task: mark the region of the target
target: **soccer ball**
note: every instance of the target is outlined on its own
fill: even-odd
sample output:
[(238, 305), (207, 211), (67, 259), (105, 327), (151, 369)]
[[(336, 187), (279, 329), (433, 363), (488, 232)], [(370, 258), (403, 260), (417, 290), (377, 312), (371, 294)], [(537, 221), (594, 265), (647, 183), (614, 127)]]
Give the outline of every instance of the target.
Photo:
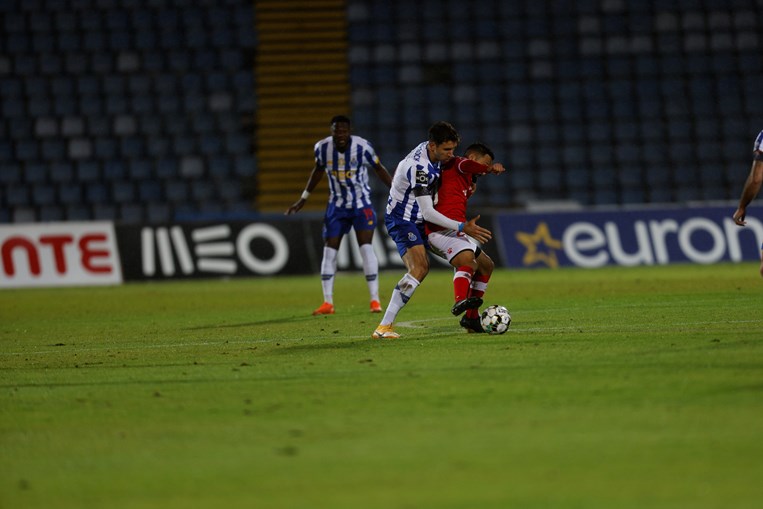
[(489, 334), (503, 334), (508, 330), (511, 323), (511, 316), (506, 307), (498, 305), (491, 305), (484, 309), (480, 317), (480, 321), (484, 331)]

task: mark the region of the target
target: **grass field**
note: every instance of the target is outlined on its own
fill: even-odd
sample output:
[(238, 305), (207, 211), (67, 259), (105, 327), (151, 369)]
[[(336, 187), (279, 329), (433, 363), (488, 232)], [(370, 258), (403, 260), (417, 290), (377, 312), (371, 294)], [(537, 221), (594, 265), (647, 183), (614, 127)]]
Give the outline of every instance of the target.
[[(507, 305), (515, 321), (505, 336), (465, 335), (448, 311), (451, 304), (450, 272), (432, 272), (399, 318), (400, 341), (379, 341), (368, 338), (380, 317), (367, 312), (365, 281), (360, 274), (343, 274), (337, 279), (334, 317), (309, 316), (321, 300), (319, 277), (305, 277), (129, 285), (111, 288), (0, 291), (0, 508), (300, 508), (440, 508), (607, 508), (760, 508), (763, 498), (763, 283), (754, 264), (737, 265), (502, 271), (494, 275), (486, 301)], [(382, 275), (383, 305), (401, 273)]]

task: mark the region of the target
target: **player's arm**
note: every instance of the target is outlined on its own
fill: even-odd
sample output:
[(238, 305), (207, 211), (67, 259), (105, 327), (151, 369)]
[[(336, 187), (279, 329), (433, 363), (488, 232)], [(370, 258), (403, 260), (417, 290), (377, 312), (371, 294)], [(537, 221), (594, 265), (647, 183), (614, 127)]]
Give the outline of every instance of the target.
[(304, 205), (311, 192), (312, 192), (322, 178), (326, 168), (316, 163), (316, 164), (312, 170), (304, 191), (299, 199), (285, 211), (285, 215), (290, 215), (298, 212)]
[(751, 169), (744, 186), (738, 207), (733, 216), (735, 223), (740, 226), (746, 225), (745, 216), (746, 218), (746, 208), (749, 204), (758, 194), (763, 184), (763, 152), (759, 151), (755, 151), (754, 158)]
[(422, 213), (424, 220), (430, 223), (452, 230), (465, 233), (481, 243), (486, 243), (493, 237), (490, 231), (476, 224), (480, 216), (477, 216), (471, 220), (461, 223), (449, 218), (437, 211), (434, 207), (432, 197), (421, 188), (414, 188), (414, 194), (416, 197), (416, 201)]
[(373, 167), (378, 178), (389, 188), (391, 187), (392, 177), (384, 165), (378, 160), (376, 160)]
[(504, 173), (505, 169), (501, 163), (493, 163), (491, 167), (468, 158), (459, 158), (455, 166), (463, 173), (467, 173), (475, 175), (496, 174)]

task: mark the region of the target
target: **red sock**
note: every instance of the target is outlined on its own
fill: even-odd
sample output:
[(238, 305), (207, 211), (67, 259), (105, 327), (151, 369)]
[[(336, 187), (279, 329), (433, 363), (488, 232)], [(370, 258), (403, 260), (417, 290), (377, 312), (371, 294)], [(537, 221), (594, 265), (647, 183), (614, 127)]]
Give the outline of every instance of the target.
[[(473, 276), (470, 290), (468, 296), (471, 297), (478, 297), (480, 298), (484, 296), (490, 276), (488, 275), (477, 274)], [(476, 309), (470, 309), (466, 311), (466, 316), (469, 318), (479, 318), (479, 310), (475, 308)]]
[(456, 302), (466, 299), (469, 295), (474, 270), (467, 266), (461, 266), (456, 269), (453, 280), (455, 299)]

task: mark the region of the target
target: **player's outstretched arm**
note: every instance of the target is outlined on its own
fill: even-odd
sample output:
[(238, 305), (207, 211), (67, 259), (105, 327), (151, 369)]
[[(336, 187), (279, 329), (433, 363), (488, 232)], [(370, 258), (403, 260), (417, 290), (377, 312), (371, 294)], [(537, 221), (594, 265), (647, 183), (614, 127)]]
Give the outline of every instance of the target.
[(489, 173), (497, 175), (502, 173), (506, 171), (505, 167), (500, 163), (494, 163), (488, 172)]

